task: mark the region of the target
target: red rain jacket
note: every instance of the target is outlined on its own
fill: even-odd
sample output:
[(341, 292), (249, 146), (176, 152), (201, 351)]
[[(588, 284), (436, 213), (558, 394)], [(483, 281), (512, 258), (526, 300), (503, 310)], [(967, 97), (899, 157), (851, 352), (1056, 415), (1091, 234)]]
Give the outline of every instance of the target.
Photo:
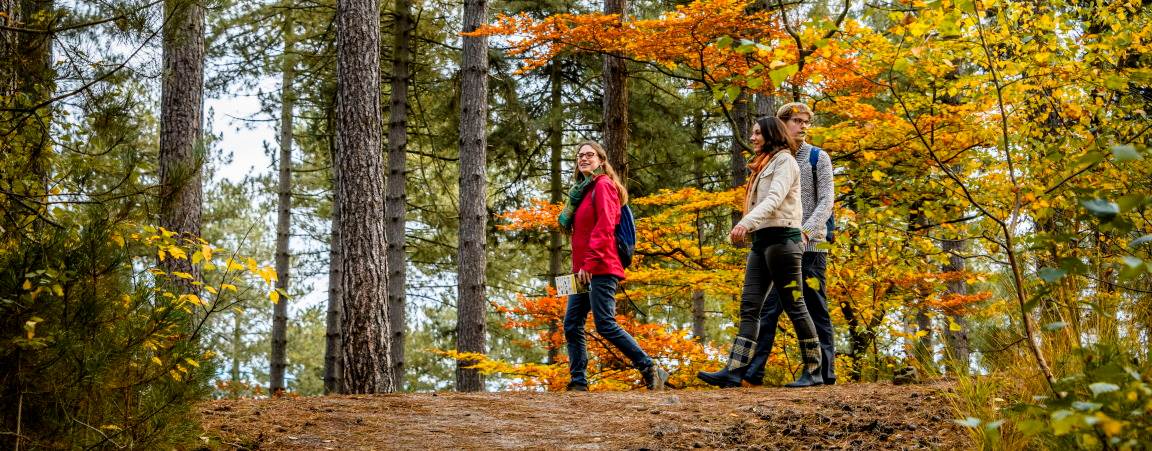
[(571, 239), (573, 272), (577, 273), (582, 269), (593, 275), (614, 275), (624, 280), (625, 274), (616, 249), (615, 228), (620, 219), (620, 206), (618, 190), (610, 177), (601, 174), (593, 184), (592, 191), (587, 194), (575, 212), (573, 230)]

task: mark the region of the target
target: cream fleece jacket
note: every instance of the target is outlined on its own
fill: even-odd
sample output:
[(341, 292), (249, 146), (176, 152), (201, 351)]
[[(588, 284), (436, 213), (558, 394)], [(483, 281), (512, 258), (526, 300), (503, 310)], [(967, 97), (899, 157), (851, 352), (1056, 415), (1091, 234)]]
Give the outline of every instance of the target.
[(798, 228), (802, 226), (803, 211), (801, 201), (801, 185), (799, 177), (799, 167), (793, 155), (786, 151), (778, 151), (752, 182), (751, 194), (746, 200), (745, 211), (749, 212), (737, 224), (745, 227), (749, 232), (768, 227), (787, 227)]

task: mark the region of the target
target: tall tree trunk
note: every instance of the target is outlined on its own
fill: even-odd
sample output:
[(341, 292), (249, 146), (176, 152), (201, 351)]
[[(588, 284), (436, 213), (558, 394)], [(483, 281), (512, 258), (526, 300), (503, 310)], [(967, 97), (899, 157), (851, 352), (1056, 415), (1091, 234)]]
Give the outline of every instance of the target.
[(391, 373), (390, 326), (388, 320), (386, 242), (383, 217), (384, 205), (384, 164), (381, 153), (380, 58), (379, 4), (377, 0), (338, 0), (336, 13), (338, 66), (338, 109), (337, 138), (339, 143), (334, 163), (342, 265), (343, 314), (341, 324), (343, 333), (342, 390), (346, 393), (368, 393), (391, 392), (395, 390)]
[[(549, 171), (550, 189), (550, 202), (558, 204), (564, 201), (564, 194), (561, 169), (563, 157), (563, 87), (562, 66), (559, 60), (553, 60), (549, 66), (550, 94), (549, 125), (550, 167)], [(555, 278), (566, 272), (563, 268), (563, 245), (564, 237), (559, 230), (551, 230), (549, 238), (549, 283), (554, 284)], [(553, 364), (557, 362), (560, 350), (549, 341), (547, 345), (548, 363)], [(550, 335), (556, 334), (560, 329), (561, 318), (553, 318), (548, 325)]]
[[(623, 58), (605, 54), (603, 65), (603, 142), (609, 161), (626, 188), (629, 184), (630, 172), (629, 164), (630, 122), (628, 107), (628, 70), (626, 62)], [(604, 0), (604, 10), (605, 14), (619, 14), (619, 22), (623, 22), (627, 8), (627, 0)], [(630, 302), (617, 303), (617, 310), (620, 315), (630, 316), (634, 314), (634, 304)]]
[(342, 347), (343, 337), (341, 331), (343, 304), (343, 292), (342, 288), (343, 270), (343, 259), (340, 251), (341, 245), (339, 221), (340, 215), (338, 208), (339, 203), (336, 198), (337, 194), (333, 191), (333, 212), (330, 248), (329, 279), (329, 294), (326, 318), (326, 340), (324, 366), (324, 389), (326, 394), (338, 393), (343, 392), (341, 382), (343, 352)]
[(776, 111), (780, 106), (777, 97), (772, 95), (758, 94), (755, 97), (755, 117), (770, 116), (776, 116)]
[[(915, 308), (915, 329), (912, 331), (913, 335), (922, 331), (926, 334), (913, 339), (913, 343), (912, 356), (919, 365), (921, 370), (927, 375), (934, 375), (938, 373), (934, 360), (935, 337), (931, 319), (927, 307), (921, 306)], [(922, 300), (926, 299), (927, 295), (927, 290), (919, 290), (922, 291), (918, 297)]]
[(232, 396), (236, 396), (240, 382), (241, 373), (240, 368), (240, 356), (243, 348), (242, 337), (242, 315), (241, 311), (233, 311), (234, 319), (232, 341), (232, 355), (230, 361), (230, 380), (229, 391)]
[[(621, 179), (622, 183), (627, 187), (629, 178), (629, 164), (628, 151), (630, 138), (627, 82), (628, 76), (626, 61), (622, 58), (605, 54), (603, 74), (604, 93), (603, 102), (603, 119), (604, 145), (609, 161)], [(604, 0), (604, 14), (618, 14), (622, 23), (627, 9), (627, 0)]]
[[(693, 173), (697, 188), (701, 190), (705, 189), (704, 183), (705, 177), (702, 163), (705, 159), (705, 146), (704, 117), (702, 110), (695, 110), (692, 120), (693, 128), (692, 141), (694, 149), (699, 151), (701, 156), (693, 159)], [(692, 291), (691, 300), (692, 326), (693, 339), (700, 343), (707, 342), (705, 323), (706, 318), (705, 311), (705, 292), (701, 289), (696, 289)], [(705, 236), (704, 232), (705, 222), (698, 212), (695, 219), (697, 247), (698, 255), (704, 255), (703, 248), (705, 244)], [(703, 269), (703, 263), (699, 267)]]
[[(338, 191), (332, 189), (332, 216), (331, 221), (328, 301), (326, 315), (325, 357), (323, 374), (325, 394), (342, 393), (340, 379), (342, 372), (342, 346), (341, 322), (343, 301), (341, 297), (344, 293), (341, 288), (343, 259), (340, 251), (339, 212)], [(335, 161), (338, 144), (335, 134), (336, 113), (335, 108), (336, 101), (334, 96), (332, 101), (325, 110), (326, 129), (330, 131), (328, 141), (329, 156), (331, 161)], [(331, 184), (335, 187), (335, 170), (333, 170)]]
[[(53, 149), (50, 129), (54, 110), (52, 106), (44, 106), (34, 111), (5, 113), (0, 117), (6, 124), (2, 132), (14, 131), (19, 137), (15, 140), (11, 134), (0, 139), (0, 152), (11, 172), (2, 176), (17, 196), (34, 202), (11, 204), (0, 201), (0, 211), (5, 211), (10, 221), (0, 232), (7, 234), (29, 225), (36, 230), (46, 223), (39, 219), (39, 208), (47, 208), (46, 204), (50, 182), (49, 177)], [(56, 77), (52, 62), (53, 33), (21, 32), (3, 29), (0, 33), (0, 108), (27, 108), (42, 104), (52, 97), (56, 88)], [(59, 19), (54, 0), (0, 0), (0, 25), (39, 30), (49, 29)]]
[[(165, 0), (165, 17), (169, 18), (163, 31), (163, 64), (159, 153), (160, 200), (159, 215), (160, 225), (183, 239), (198, 239), (201, 233), (202, 191), (202, 165), (204, 158), (202, 130), (204, 41), (204, 7), (197, 0)], [(179, 271), (193, 274), (193, 279), (173, 279), (169, 282), (184, 293), (196, 293), (199, 289), (192, 283), (200, 279), (199, 273), (189, 259), (168, 258), (161, 262), (167, 272)]]
[[(732, 141), (730, 145), (730, 175), (732, 182), (731, 187), (736, 188), (744, 186), (748, 172), (746, 159), (744, 154), (747, 150), (744, 143), (748, 141), (753, 120), (751, 115), (748, 95), (742, 90), (733, 103), (731, 112), (732, 116), (731, 130), (732, 134)], [(734, 210), (731, 214), (731, 223), (733, 228), (742, 217), (742, 211)]]
[[(460, 244), (457, 261), (460, 266), (457, 289), (456, 352), (486, 353), (485, 332), (485, 320), (487, 308), (485, 272), (487, 268), (485, 231), (487, 226), (487, 179), (485, 162), (487, 143), (486, 131), (488, 115), (487, 93), (488, 89), (488, 39), (484, 37), (465, 37), (460, 66), (463, 71), (460, 90)], [(484, 389), (484, 382), (478, 370), (467, 368), (476, 362), (464, 360), (456, 362), (456, 391), (479, 391)], [(464, 32), (475, 30), (487, 21), (487, 0), (464, 0)]]
[[(280, 147), (278, 167), (278, 213), (276, 231), (275, 269), (277, 274), (276, 289), (286, 297), (289, 287), (289, 278), (292, 195), (292, 160), (294, 103), (293, 85), (295, 76), (294, 39), (294, 24), (289, 10), (283, 18), (282, 29), (284, 44), (284, 50), (281, 62), (282, 68), (280, 135)], [(280, 395), (286, 388), (284, 381), (286, 365), (287, 326), (288, 314), (286, 298), (282, 298), (274, 306), (272, 329), (272, 349), (270, 359), (270, 381), (269, 392), (274, 396)]]
[[(485, 321), (486, 317), (486, 226), (487, 222), (486, 193), (486, 160), (487, 90), (488, 62), (486, 37), (465, 37), (461, 63), (462, 73), (460, 111), (460, 225), (458, 255), (458, 303), (457, 348), (458, 352), (486, 353)], [(457, 362), (456, 379), (458, 391), (482, 391), (483, 383), (479, 370), (466, 368), (476, 363), (464, 359)], [(487, 0), (465, 0), (463, 32), (471, 32), (486, 22)]]
[[(18, 70), (22, 65), (8, 63), (0, 66), (0, 99), (6, 99), (12, 97), (15, 93), (19, 84)], [(14, 27), (22, 25), (22, 13), (19, 0), (0, 0), (0, 25)], [(0, 61), (17, 61), (20, 33), (5, 31), (0, 33)]]
[(389, 321), (391, 329), (392, 372), (397, 390), (402, 390), (405, 384), (406, 291), (406, 157), (408, 109), (407, 95), (409, 86), (410, 40), (412, 21), (410, 0), (395, 0), (391, 91), (388, 142), (388, 176), (386, 182), (385, 212), (387, 216), (386, 233), (388, 244), (388, 266), (389, 270), (388, 303)]
[[(946, 317), (949, 322), (943, 333), (946, 345), (946, 353), (944, 361), (947, 369), (953, 374), (968, 375), (970, 361), (970, 346), (968, 336), (968, 321), (962, 313), (950, 312), (945, 312)], [(949, 261), (943, 268), (943, 272), (966, 272), (965, 262), (962, 256), (956, 253), (967, 250), (968, 240), (964, 240), (944, 240), (941, 244), (941, 249), (950, 254)], [(963, 280), (947, 281), (947, 293), (962, 295), (968, 294), (967, 282)]]

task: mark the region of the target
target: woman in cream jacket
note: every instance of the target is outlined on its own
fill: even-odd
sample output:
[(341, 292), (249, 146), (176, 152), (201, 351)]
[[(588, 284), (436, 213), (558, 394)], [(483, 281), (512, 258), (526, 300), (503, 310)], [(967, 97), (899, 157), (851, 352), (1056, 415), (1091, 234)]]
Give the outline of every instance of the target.
[(739, 329), (731, 349), (727, 366), (719, 371), (698, 373), (698, 377), (709, 384), (724, 388), (740, 386), (756, 348), (760, 314), (766, 295), (775, 283), (779, 288), (780, 300), (798, 335), (804, 366), (802, 375), (786, 387), (807, 387), (821, 384), (819, 340), (801, 294), (802, 219), (799, 168), (794, 156), (800, 146), (785, 132), (785, 125), (775, 116), (758, 119), (749, 137), (757, 153), (749, 166), (752, 173), (747, 187), (743, 217), (730, 233), (731, 242), (740, 245), (750, 238), (752, 245), (748, 258), (741, 303)]

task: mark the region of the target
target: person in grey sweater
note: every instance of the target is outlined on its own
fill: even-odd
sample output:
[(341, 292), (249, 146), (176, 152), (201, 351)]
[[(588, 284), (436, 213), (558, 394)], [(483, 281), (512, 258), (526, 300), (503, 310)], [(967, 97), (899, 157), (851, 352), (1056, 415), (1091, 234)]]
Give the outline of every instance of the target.
[[(801, 228), (804, 240), (804, 252), (802, 258), (803, 297), (809, 314), (815, 326), (820, 343), (822, 380), (824, 384), (831, 385), (836, 383), (834, 335), (826, 297), (826, 279), (828, 223), (832, 213), (834, 194), (833, 173), (830, 156), (821, 149), (806, 142), (807, 130), (814, 117), (812, 110), (804, 103), (789, 103), (779, 109), (776, 116), (785, 123), (789, 136), (801, 143), (796, 158), (800, 171), (801, 198), (803, 210), (803, 220)], [(748, 370), (744, 375), (744, 381), (749, 385), (762, 385), (765, 365), (773, 347), (778, 322), (783, 309), (779, 291), (774, 288), (768, 295), (761, 313), (757, 346)], [(811, 164), (813, 151), (817, 153), (815, 170)], [(810, 284), (810, 279), (817, 283)]]

